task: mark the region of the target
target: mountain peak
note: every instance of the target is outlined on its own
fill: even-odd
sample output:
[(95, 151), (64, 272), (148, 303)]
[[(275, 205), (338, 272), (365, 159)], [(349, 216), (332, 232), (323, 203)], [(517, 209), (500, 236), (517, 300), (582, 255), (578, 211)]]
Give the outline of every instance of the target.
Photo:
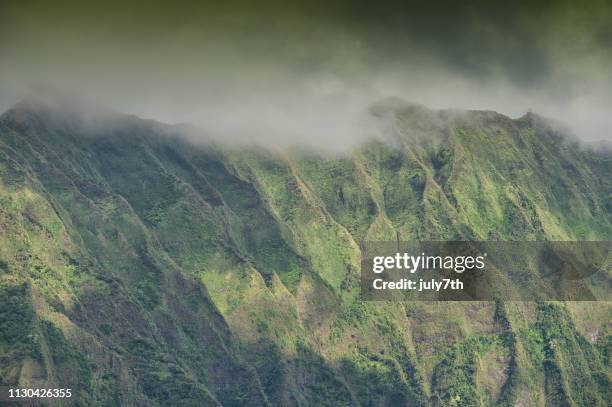
[[(0, 120), (12, 122), (16, 126), (50, 130), (64, 130), (72, 133), (85, 134), (104, 134), (116, 131), (125, 131), (132, 132), (139, 129), (161, 134), (181, 134), (189, 138), (209, 141), (226, 139), (221, 135), (209, 133), (196, 126), (185, 124), (172, 125), (114, 111), (92, 100), (59, 92), (42, 92), (24, 99), (0, 116)], [(492, 110), (436, 109), (432, 109), (422, 104), (395, 97), (386, 97), (373, 103), (369, 110), (388, 134), (395, 134), (397, 124), (422, 138), (426, 138), (434, 134), (443, 134), (448, 126), (456, 126), (468, 128), (491, 125), (495, 125), (509, 128), (514, 126), (536, 128), (558, 135), (569, 135), (573, 134), (563, 124), (529, 111), (517, 120)]]
[(2, 115), (22, 119), (33, 115), (42, 116), (54, 116), (55, 118), (74, 119), (81, 118), (86, 119), (116, 116), (124, 116), (121, 114), (113, 111), (89, 99), (53, 91), (47, 91), (27, 96)]
[(33, 127), (56, 130), (61, 129), (68, 130), (82, 134), (94, 134), (111, 131), (118, 129), (125, 129), (131, 126), (153, 128), (161, 128), (166, 126), (165, 124), (131, 115), (117, 112), (91, 100), (61, 93), (47, 93), (25, 98), (1, 115), (0, 119), (9, 121), (19, 126)]

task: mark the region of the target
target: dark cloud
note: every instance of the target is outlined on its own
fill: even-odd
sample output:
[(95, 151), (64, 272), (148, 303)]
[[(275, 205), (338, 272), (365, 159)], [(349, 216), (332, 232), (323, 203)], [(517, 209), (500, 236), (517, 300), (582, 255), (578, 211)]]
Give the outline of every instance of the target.
[(602, 0), (580, 4), (571, 1), (513, 2), (466, 2), (344, 1), (331, 0), (294, 3), (235, 1), (205, 4), (198, 2), (176, 2), (156, 7), (146, 2), (107, 2), (91, 6), (83, 3), (1, 2), (0, 13), (0, 109), (8, 108), (38, 83), (78, 93), (120, 110), (171, 122), (193, 122), (213, 132), (238, 139), (247, 137), (266, 142), (306, 140), (316, 144), (335, 138), (340, 145), (364, 136), (363, 115), (369, 105), (386, 96), (397, 96), (434, 107), (493, 109), (512, 115), (523, 114), (528, 108), (567, 121), (578, 135), (590, 139), (609, 139), (612, 101), (612, 7)]

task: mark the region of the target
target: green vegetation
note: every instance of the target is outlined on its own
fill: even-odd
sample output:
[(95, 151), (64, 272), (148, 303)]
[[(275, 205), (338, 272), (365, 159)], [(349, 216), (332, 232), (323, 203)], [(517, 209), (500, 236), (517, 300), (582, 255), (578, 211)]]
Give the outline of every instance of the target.
[(106, 126), (90, 127), (42, 107), (17, 107), (0, 118), (0, 385), (74, 386), (78, 405), (200, 406), (284, 405), (533, 406), (603, 406), (612, 404), (610, 392), (612, 337), (609, 324), (612, 308), (606, 303), (366, 303), (359, 300), (360, 241), (367, 240), (419, 239), (548, 240), (609, 240), (611, 236), (612, 159), (609, 153), (584, 150), (561, 135), (543, 119), (531, 114), (516, 121), (492, 112), (437, 112), (410, 105), (377, 108), (392, 110), (398, 132), (352, 152), (338, 155), (297, 150), (284, 153), (196, 144), (177, 136), (178, 128), (118, 115)]

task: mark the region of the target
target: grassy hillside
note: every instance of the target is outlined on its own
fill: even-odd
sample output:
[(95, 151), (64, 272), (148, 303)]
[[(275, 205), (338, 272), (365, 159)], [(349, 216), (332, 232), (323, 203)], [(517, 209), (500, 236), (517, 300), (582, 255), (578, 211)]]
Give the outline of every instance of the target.
[(612, 405), (610, 392), (612, 339), (610, 303), (369, 303), (359, 301), (359, 243), (364, 240), (407, 239), (550, 240), (610, 240), (612, 236), (612, 157), (609, 152), (585, 150), (561, 134), (553, 124), (531, 113), (515, 121), (493, 112), (432, 111), (420, 106), (385, 100), (372, 109), (388, 125), (386, 135), (342, 156), (305, 150), (280, 152), (194, 143), (179, 135), (183, 129), (122, 115), (88, 118), (26, 102), (3, 114), (0, 124), (0, 385), (74, 388), (76, 405), (225, 405), (588, 406)]

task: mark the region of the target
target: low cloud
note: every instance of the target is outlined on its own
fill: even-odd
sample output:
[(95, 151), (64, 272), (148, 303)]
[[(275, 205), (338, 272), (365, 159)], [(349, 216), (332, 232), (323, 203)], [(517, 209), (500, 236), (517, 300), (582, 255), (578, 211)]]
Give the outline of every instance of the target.
[[(529, 9), (512, 17), (479, 12), (468, 6), (452, 12), (465, 19), (455, 24), (451, 15), (439, 17), (436, 10), (368, 10), (357, 13), (345, 3), (325, 13), (268, 9), (257, 11), (234, 8), (208, 13), (202, 21), (185, 13), (176, 17), (178, 22), (170, 24), (164, 15), (140, 15), (134, 10), (114, 14), (112, 6), (100, 15), (84, 14), (60, 24), (43, 13), (28, 13), (16, 6), (5, 10), (2, 29), (0, 71), (0, 109), (6, 110), (40, 84), (73, 93), (118, 111), (170, 123), (190, 123), (202, 128), (208, 136), (232, 143), (250, 143), (280, 146), (301, 145), (339, 149), (359, 143), (377, 133), (367, 109), (380, 99), (393, 96), (434, 108), (494, 110), (517, 118), (529, 109), (567, 124), (581, 140), (612, 140), (612, 75), (609, 70), (612, 57), (603, 32), (609, 9)], [(131, 12), (140, 18), (138, 27), (129, 18)], [(201, 10), (191, 13), (204, 18)], [(431, 25), (418, 21), (431, 19)]]

